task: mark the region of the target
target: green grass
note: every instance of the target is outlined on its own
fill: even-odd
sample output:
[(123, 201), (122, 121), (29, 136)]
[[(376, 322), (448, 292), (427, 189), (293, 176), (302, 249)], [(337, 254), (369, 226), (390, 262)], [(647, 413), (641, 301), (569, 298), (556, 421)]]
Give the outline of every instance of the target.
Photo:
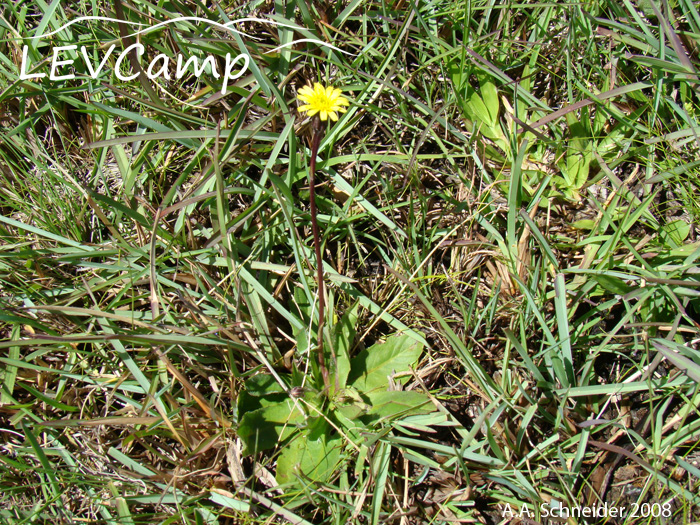
[[(212, 76), (120, 81), (111, 57), (96, 80), (76, 54), (75, 80), (18, 79), (24, 44), (31, 62), (48, 72), (52, 47), (80, 43), (99, 61), (111, 44), (124, 48), (117, 23), (79, 21), (49, 38), (32, 39), (82, 15), (115, 16), (115, 5), (99, 2), (9, 3), (0, 16), (0, 515), (6, 523), (453, 523), (502, 523), (509, 510), (542, 523), (547, 505), (637, 507), (638, 515), (594, 523), (661, 523), (651, 510), (668, 512), (667, 524), (700, 522), (700, 418), (700, 318), (698, 162), (700, 12), (691, 0), (673, 2), (593, 0), (585, 3), (387, 2), (353, 0), (327, 4), (289, 1), (208, 4), (135, 0), (117, 9), (128, 21), (149, 24), (185, 15), (224, 23), (242, 17), (266, 18), (278, 24), (249, 21), (239, 27), (245, 36), (188, 20), (140, 35), (143, 68), (157, 53), (221, 57), (248, 53), (251, 67), (221, 96), (221, 80)], [(356, 377), (337, 391), (323, 391), (316, 360), (318, 307), (308, 185), (310, 125), (297, 111), (296, 90), (316, 79), (342, 89), (352, 106), (324, 131), (315, 179), (327, 297), (325, 337), (337, 355), (336, 371), (364, 362), (363, 351), (399, 332), (424, 349), (418, 362), (404, 356), (383, 385), (429, 401), (430, 410), (381, 408)], [(302, 417), (274, 423), (273, 448), (251, 448), (245, 406), (252, 399), (262, 408), (295, 402)], [(324, 453), (328, 472), (299, 467), (293, 481), (276, 486), (291, 449)], [(338, 50), (308, 42), (272, 51), (297, 39), (317, 39)], [(254, 390), (268, 376), (273, 386)]]

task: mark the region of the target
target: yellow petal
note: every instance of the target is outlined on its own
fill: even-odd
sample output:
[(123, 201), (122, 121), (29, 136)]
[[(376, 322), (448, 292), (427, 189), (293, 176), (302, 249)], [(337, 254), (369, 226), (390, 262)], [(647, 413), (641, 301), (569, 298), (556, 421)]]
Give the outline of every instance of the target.
[(299, 113), (305, 113), (309, 116), (312, 117), (318, 114), (319, 120), (325, 121), (329, 119), (335, 122), (339, 119), (338, 113), (345, 113), (347, 110), (345, 106), (349, 106), (349, 102), (347, 98), (342, 95), (342, 90), (331, 86), (326, 86), (320, 82), (314, 82), (313, 85), (303, 85), (297, 92), (297, 98), (302, 103), (298, 108)]
[(310, 86), (303, 86), (298, 92), (300, 95), (309, 96), (313, 95), (314, 91), (313, 90)]

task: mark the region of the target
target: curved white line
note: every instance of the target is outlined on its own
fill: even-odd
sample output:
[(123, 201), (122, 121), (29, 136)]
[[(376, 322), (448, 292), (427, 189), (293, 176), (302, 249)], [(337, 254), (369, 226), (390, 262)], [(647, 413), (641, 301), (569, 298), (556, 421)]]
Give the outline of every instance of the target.
[[(244, 22), (260, 22), (282, 27), (286, 27), (299, 30), (304, 29), (297, 26), (283, 23), (272, 20), (253, 17), (249, 17), (238, 19), (222, 24), (218, 22), (199, 17), (179, 17), (174, 19), (161, 22), (153, 26), (150, 26), (130, 34), (127, 36), (136, 36), (140, 34), (154, 30), (162, 26), (181, 21), (193, 21), (207, 23), (212, 25), (250, 38), (257, 39), (257, 38), (228, 26)], [(31, 37), (34, 38), (40, 38), (52, 36), (78, 22), (95, 20), (100, 21), (106, 21), (118, 23), (125, 23), (131, 25), (143, 26), (147, 24), (101, 16), (82, 16), (68, 22), (54, 31), (38, 36)], [(340, 49), (326, 42), (310, 38), (304, 38), (283, 44), (265, 53), (272, 53), (291, 46), (298, 43), (309, 42), (317, 44), (351, 56), (357, 56), (357, 55)]]
[(166, 25), (180, 21), (193, 21), (204, 22), (235, 33), (248, 36), (246, 33), (227, 27), (231, 22), (225, 24), (198, 17), (178, 17), (178, 18), (161, 22), (157, 24), (135, 32), (127, 36), (135, 36), (158, 28)]
[(58, 33), (68, 27), (76, 23), (83, 21), (96, 20), (103, 21), (107, 21), (142, 26), (147, 25), (142, 23), (127, 21), (109, 17), (97, 16), (84, 16), (72, 20), (60, 27), (56, 30), (49, 33), (31, 37), (32, 38), (42, 38), (52, 36)]
[(357, 56), (357, 54), (345, 51), (334, 46), (330, 44), (319, 40), (313, 39), (299, 39), (279, 46), (271, 50), (265, 52), (265, 54), (269, 53), (273, 53), (284, 48), (289, 47), (295, 44), (299, 43), (308, 42), (312, 42), (320, 45), (326, 47), (328, 47), (336, 51), (352, 56)]
[(173, 19), (164, 21), (128, 36), (133, 36), (141, 33), (161, 26), (180, 21), (196, 21), (208, 23), (224, 29), (248, 36), (246, 33), (230, 28), (229, 26), (245, 22), (260, 22), (270, 24), (276, 26), (286, 27), (298, 30), (305, 29), (298, 26), (279, 22), (273, 20), (253, 17), (248, 17), (230, 21), (224, 24), (199, 17), (180, 17)]
[(253, 17), (248, 17), (244, 18), (231, 21), (223, 25), (226, 25), (248, 21), (268, 23), (277, 26), (287, 27), (297, 29), (305, 29), (291, 24), (287, 24), (275, 21), (270, 19), (266, 19)]
[[(154, 26), (150, 26), (140, 31), (133, 33), (127, 36), (134, 36), (149, 30), (157, 28), (161, 26), (180, 21), (196, 21), (208, 23), (216, 26), (243, 35), (247, 34), (227, 26), (249, 21), (267, 23), (272, 25), (292, 28), (297, 29), (304, 29), (297, 26), (274, 21), (274, 20), (263, 19), (254, 17), (248, 17), (231, 21), (224, 24), (199, 17), (179, 17), (174, 19), (161, 22)], [(30, 38), (40, 38), (52, 36), (76, 23), (83, 21), (90, 21), (94, 20), (121, 23), (125, 23), (131, 25), (144, 26), (147, 24), (101, 16), (82, 16), (68, 22), (54, 31)]]

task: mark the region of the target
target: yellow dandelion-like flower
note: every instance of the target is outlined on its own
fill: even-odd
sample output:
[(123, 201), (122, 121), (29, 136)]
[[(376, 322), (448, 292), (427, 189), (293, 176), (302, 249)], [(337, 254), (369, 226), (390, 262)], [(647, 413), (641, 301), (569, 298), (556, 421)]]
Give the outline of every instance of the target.
[(348, 99), (342, 96), (341, 90), (331, 86), (325, 87), (319, 83), (315, 83), (313, 87), (309, 86), (305, 86), (299, 90), (297, 98), (306, 104), (297, 109), (301, 113), (306, 112), (309, 116), (313, 116), (318, 113), (322, 121), (326, 121), (329, 116), (332, 121), (337, 121), (338, 117), (337, 112), (345, 112), (349, 103)]

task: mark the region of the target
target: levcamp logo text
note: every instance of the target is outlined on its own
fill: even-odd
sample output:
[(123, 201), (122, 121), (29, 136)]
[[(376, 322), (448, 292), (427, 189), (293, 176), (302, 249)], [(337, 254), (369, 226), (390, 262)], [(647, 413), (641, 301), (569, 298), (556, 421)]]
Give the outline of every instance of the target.
[[(52, 81), (63, 81), (77, 78), (73, 67), (77, 60), (82, 60), (91, 78), (96, 79), (108, 64), (112, 56), (117, 56), (114, 65), (114, 73), (120, 81), (134, 81), (141, 72), (124, 73), (123, 66), (132, 52), (142, 57), (146, 51), (145, 45), (137, 42), (130, 45), (115, 54), (116, 44), (112, 44), (104, 53), (101, 59), (95, 60), (86, 46), (74, 44), (51, 47), (49, 66), (42, 59), (34, 68), (28, 63), (29, 45), (25, 44), (23, 48), (19, 80), (33, 80), (47, 77)], [(143, 71), (149, 79), (164, 78), (170, 80), (183, 78), (191, 68), (193, 74), (197, 79), (205, 72), (217, 80), (222, 78), (221, 93), (225, 94), (229, 83), (245, 74), (249, 67), (251, 58), (246, 52), (236, 54), (226, 53), (223, 67), (219, 66), (215, 55), (209, 55), (203, 58), (192, 56), (185, 58), (181, 53), (174, 56), (161, 53), (153, 57)], [(249, 36), (232, 26), (245, 22), (257, 22), (299, 29), (294, 26), (260, 18), (247, 18), (239, 19), (223, 24), (198, 17), (178, 17), (137, 31), (126, 36), (131, 37), (155, 30), (165, 25), (181, 22), (194, 22), (210, 24), (231, 32), (244, 36)], [(74, 19), (52, 32), (32, 38), (35, 46), (38, 39), (54, 35), (78, 22), (90, 21), (111, 22), (141, 26), (145, 24), (98, 16), (87, 16)], [(302, 42), (311, 42), (347, 54), (351, 54), (319, 40), (306, 38), (294, 40), (270, 50), (269, 54)]]

